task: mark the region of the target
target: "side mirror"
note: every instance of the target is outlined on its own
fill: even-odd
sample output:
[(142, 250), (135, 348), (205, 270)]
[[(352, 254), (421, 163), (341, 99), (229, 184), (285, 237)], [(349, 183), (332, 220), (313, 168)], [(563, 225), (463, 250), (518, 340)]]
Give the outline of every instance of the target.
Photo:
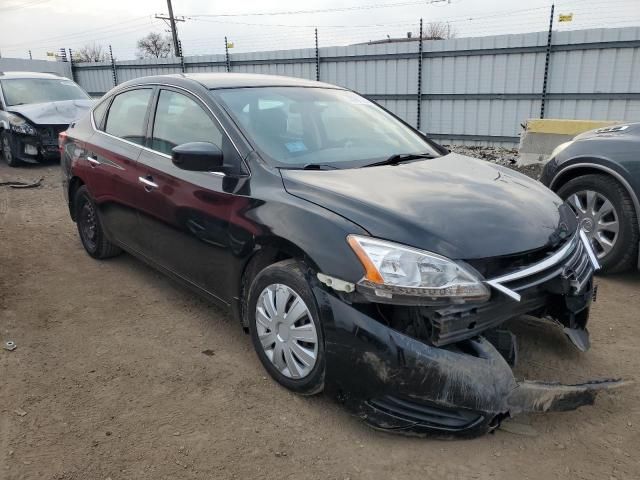
[(172, 161), (174, 165), (181, 169), (191, 171), (199, 171), (220, 172), (224, 172), (223, 161), (223, 154), (220, 148), (216, 145), (206, 142), (192, 142), (179, 145), (172, 149)]

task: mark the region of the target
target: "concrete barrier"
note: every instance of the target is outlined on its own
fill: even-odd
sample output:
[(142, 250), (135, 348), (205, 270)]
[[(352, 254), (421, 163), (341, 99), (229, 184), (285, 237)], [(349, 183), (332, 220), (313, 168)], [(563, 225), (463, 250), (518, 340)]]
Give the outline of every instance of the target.
[(562, 143), (569, 141), (579, 134), (583, 132), (607, 126), (624, 123), (620, 121), (571, 120), (563, 119), (529, 119), (525, 125), (525, 130), (520, 138), (518, 165), (521, 166), (539, 163), (546, 163), (550, 155), (555, 148)]

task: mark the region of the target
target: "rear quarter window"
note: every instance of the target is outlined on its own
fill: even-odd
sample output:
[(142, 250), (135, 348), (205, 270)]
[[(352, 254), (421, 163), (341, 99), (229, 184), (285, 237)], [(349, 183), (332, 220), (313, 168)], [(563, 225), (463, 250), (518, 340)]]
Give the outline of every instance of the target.
[(98, 130), (104, 130), (104, 125), (105, 115), (109, 105), (111, 99), (109, 98), (102, 101), (93, 111), (93, 116), (95, 125)]

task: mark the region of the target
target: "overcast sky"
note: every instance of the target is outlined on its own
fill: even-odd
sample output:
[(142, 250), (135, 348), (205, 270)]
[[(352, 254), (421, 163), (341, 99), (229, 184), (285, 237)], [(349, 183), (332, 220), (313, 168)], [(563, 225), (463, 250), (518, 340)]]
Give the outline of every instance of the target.
[[(405, 35), (409, 31), (418, 32), (418, 20), (447, 22), (459, 37), (542, 31), (548, 28), (550, 0), (451, 0), (430, 4), (430, 0), (286, 0), (237, 0), (230, 2), (199, 0), (173, 0), (174, 14), (186, 16), (186, 22), (177, 24), (185, 55), (224, 53), (224, 36), (234, 43), (233, 52), (313, 47), (314, 26), (319, 28), (319, 46), (343, 45)], [(46, 58), (46, 52), (57, 50), (61, 47), (77, 49), (88, 43), (111, 44), (117, 59), (135, 59), (135, 41), (150, 31), (162, 32), (168, 29), (163, 21), (154, 19), (154, 14), (167, 14), (166, 0), (0, 0), (0, 52), (3, 57), (27, 58), (31, 49), (34, 58)], [(559, 14), (574, 13), (573, 22), (555, 24), (558, 30), (585, 28), (640, 26), (640, 0), (556, 0), (556, 22)]]

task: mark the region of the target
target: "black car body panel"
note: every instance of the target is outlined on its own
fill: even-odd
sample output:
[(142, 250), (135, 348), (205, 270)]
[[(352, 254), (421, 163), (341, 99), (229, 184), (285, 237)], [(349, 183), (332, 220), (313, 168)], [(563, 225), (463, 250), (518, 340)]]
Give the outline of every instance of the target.
[[(178, 170), (168, 157), (151, 149), (149, 125), (141, 145), (122, 140), (102, 131), (91, 115), (72, 124), (63, 151), (64, 190), (73, 219), (73, 195), (80, 185), (87, 185), (113, 242), (232, 312), (247, 327), (248, 316), (244, 299), (253, 275), (268, 265), (284, 258), (303, 259), (322, 322), (326, 354), (326, 388), (374, 426), (396, 431), (478, 434), (494, 428), (505, 415), (592, 403), (596, 391), (618, 385), (610, 382), (588, 386), (559, 386), (516, 382), (511, 369), (515, 347), (511, 336), (498, 329), (505, 320), (524, 313), (551, 317), (569, 334), (584, 339), (593, 290), (593, 268), (577, 237), (575, 218), (565, 210), (557, 196), (539, 184), (505, 169), (454, 154), (400, 165), (326, 171), (287, 170), (274, 167), (262, 158), (248, 136), (208, 93), (208, 89), (267, 85), (321, 87), (321, 83), (278, 77), (215, 74), (158, 76), (134, 80), (117, 87), (101, 101), (110, 102), (114, 95), (136, 88), (154, 88), (154, 100), (162, 89), (181, 91), (193, 96), (216, 119), (224, 133), (222, 149), (229, 164), (227, 174)], [(402, 303), (393, 298), (379, 299), (358, 284), (366, 271), (347, 242), (347, 235), (376, 236), (461, 260), (487, 281), (517, 274), (519, 279), (491, 286), (491, 298), (486, 302), (459, 304)], [(144, 190), (139, 179), (157, 182), (157, 189)]]
[(507, 255), (556, 246), (559, 240), (558, 232), (562, 223), (568, 228), (576, 223), (570, 211), (561, 209), (562, 201), (553, 193), (535, 181), (517, 172), (489, 163), (452, 153), (438, 158), (394, 165), (355, 169), (320, 171), (282, 170), (285, 188), (291, 193), (325, 207), (359, 224), (373, 236), (424, 249), (455, 259), (474, 259)]

